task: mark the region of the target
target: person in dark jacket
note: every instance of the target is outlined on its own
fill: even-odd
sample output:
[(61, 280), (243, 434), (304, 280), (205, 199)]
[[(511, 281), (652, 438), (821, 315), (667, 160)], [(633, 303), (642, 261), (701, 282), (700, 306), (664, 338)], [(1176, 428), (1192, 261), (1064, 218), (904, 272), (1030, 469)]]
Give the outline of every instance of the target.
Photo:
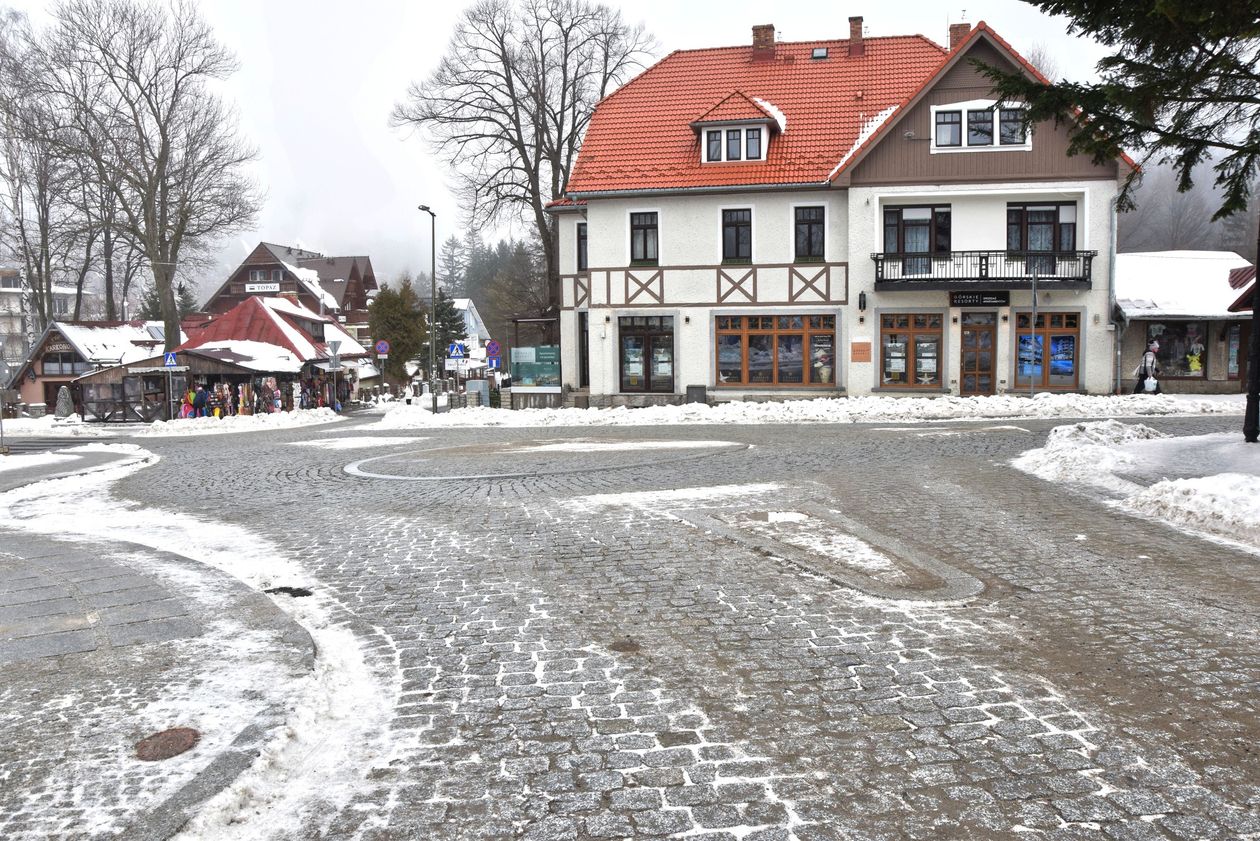
[[(1159, 348), (1158, 342), (1152, 342), (1142, 357), (1140, 362), (1134, 373), (1137, 380), (1133, 394), (1146, 393), (1152, 393), (1157, 394), (1161, 393), (1157, 377), (1159, 370), (1157, 355)], [(1154, 388), (1148, 391), (1146, 386), (1148, 378), (1154, 381)]]
[(206, 417), (207, 413), (206, 408), (208, 400), (208, 394), (204, 386), (198, 386), (193, 400), (194, 417)]

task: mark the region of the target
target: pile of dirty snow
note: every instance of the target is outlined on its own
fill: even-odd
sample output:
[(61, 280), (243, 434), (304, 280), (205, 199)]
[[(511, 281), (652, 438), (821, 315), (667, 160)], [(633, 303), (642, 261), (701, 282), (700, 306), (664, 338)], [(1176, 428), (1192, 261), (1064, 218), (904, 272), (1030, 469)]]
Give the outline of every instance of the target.
[(248, 432), (294, 428), (324, 424), (345, 419), (329, 408), (313, 409), (250, 415), (239, 415), (220, 418), (207, 417), (174, 419), (169, 421), (157, 421), (144, 428), (134, 431), (135, 435), (145, 437), (173, 437)]
[(49, 414), (39, 418), (3, 419), (3, 429), (5, 436), (26, 437), (84, 437), (89, 438), (110, 437), (114, 432), (118, 431), (117, 427), (108, 428), (103, 423), (85, 423), (81, 416), (74, 414), (60, 420)]
[(1163, 433), (1142, 424), (1124, 424), (1114, 419), (1056, 427), (1051, 431), (1044, 447), (1026, 452), (1013, 461), (1014, 466), (1048, 481), (1061, 481), (1083, 483), (1118, 491), (1129, 490), (1130, 484), (1116, 476), (1136, 463), (1137, 456), (1120, 448), (1123, 444), (1169, 437)]

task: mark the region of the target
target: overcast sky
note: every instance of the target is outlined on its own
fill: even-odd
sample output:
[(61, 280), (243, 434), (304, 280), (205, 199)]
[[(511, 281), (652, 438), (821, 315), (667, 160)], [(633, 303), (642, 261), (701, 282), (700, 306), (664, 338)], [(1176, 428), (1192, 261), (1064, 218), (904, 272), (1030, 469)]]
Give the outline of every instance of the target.
[[(224, 243), (220, 268), (198, 282), (207, 295), (258, 240), (295, 244), (328, 254), (369, 254), (382, 280), (429, 265), (429, 220), (415, 206), (429, 203), (437, 212), (437, 240), (463, 233), (460, 210), (450, 189), (445, 165), (431, 156), (422, 139), (388, 126), (389, 110), (404, 96), (409, 81), (426, 77), (442, 54), (464, 2), (413, 2), (409, 0), (361, 0), (333, 3), (326, 0), (201, 0), (201, 8), (224, 43), (236, 52), (242, 66), (227, 88), (240, 111), (242, 133), (260, 149), (256, 175), (267, 195), (257, 228)], [(676, 49), (735, 45), (750, 42), (753, 24), (774, 23), (782, 41), (848, 37), (848, 15), (864, 14), (868, 36), (920, 33), (944, 43), (950, 22), (985, 20), (1021, 52), (1042, 43), (1054, 54), (1062, 76), (1085, 77), (1105, 51), (1097, 45), (1067, 35), (1065, 24), (1015, 0), (991, 0), (954, 6), (934, 0), (899, 0), (874, 3), (794, 2), (767, 10), (767, 3), (748, 0), (639, 0), (616, 3), (631, 22), (643, 22), (660, 43), (659, 56)], [(30, 12), (37, 23), (45, 18), (43, 0), (18, 0), (13, 4)]]

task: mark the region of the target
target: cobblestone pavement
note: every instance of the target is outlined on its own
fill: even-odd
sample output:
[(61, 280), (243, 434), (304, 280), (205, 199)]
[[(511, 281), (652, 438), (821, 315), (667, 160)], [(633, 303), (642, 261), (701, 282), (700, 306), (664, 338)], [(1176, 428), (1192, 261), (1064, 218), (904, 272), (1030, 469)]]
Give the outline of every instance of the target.
[[(394, 749), (365, 774), (352, 797), (314, 804), (291, 818), (291, 839), (581, 839), (682, 837), (712, 839), (1055, 838), (1176, 839), (1260, 837), (1260, 633), (1260, 562), (1252, 555), (1119, 513), (1103, 501), (1015, 472), (1006, 460), (1043, 441), (1051, 422), (882, 428), (863, 426), (796, 426), (424, 431), (425, 441), (350, 452), (286, 445), (290, 442), (368, 433), (346, 427), (200, 440), (142, 442), (163, 460), (117, 485), (122, 497), (248, 526), (305, 567), (315, 588), (347, 611), (380, 681), (401, 686), (389, 728)], [(1232, 419), (1142, 421), (1179, 435), (1234, 429)], [(649, 449), (651, 441), (692, 441), (694, 448)], [(539, 445), (568, 444), (539, 461)], [(198, 494), (181, 492), (195, 476)]]

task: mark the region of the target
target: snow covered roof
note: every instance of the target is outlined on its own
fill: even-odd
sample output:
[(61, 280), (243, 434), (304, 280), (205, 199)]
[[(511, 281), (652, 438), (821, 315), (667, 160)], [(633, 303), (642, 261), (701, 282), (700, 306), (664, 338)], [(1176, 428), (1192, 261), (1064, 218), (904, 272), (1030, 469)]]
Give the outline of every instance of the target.
[(212, 340), (196, 347), (196, 353), (233, 364), (255, 371), (265, 373), (299, 373), (305, 363), (293, 354), (289, 349), (268, 343), (249, 340)]
[[(301, 364), (330, 357), (331, 353), (326, 344), (328, 340), (340, 341), (338, 352), (343, 357), (367, 356), (366, 350), (331, 317), (319, 314), (287, 298), (249, 297), (228, 312), (195, 329), (181, 349), (199, 349), (221, 345), (225, 342), (262, 344), (281, 348)], [(275, 358), (267, 356), (258, 350), (259, 358)], [(278, 368), (270, 370), (284, 371), (288, 368)]]
[(320, 282), (319, 274), (314, 269), (302, 268), (287, 262), (283, 262), (284, 268), (288, 271), (318, 300), (322, 301), (324, 307), (330, 310), (337, 310), (340, 306), (336, 297), (324, 289)]
[(1116, 303), (1126, 319), (1179, 318), (1232, 318), (1228, 308), (1238, 295), (1229, 282), (1230, 270), (1251, 265), (1236, 253), (1224, 251), (1165, 251), (1116, 254), (1115, 272)]
[(93, 323), (89, 322), (54, 322), (52, 327), (64, 337), (85, 360), (119, 364), (126, 364), (151, 357), (155, 348), (160, 349), (164, 342), (164, 324), (159, 321), (147, 322), (137, 321), (120, 323), (110, 322)]

